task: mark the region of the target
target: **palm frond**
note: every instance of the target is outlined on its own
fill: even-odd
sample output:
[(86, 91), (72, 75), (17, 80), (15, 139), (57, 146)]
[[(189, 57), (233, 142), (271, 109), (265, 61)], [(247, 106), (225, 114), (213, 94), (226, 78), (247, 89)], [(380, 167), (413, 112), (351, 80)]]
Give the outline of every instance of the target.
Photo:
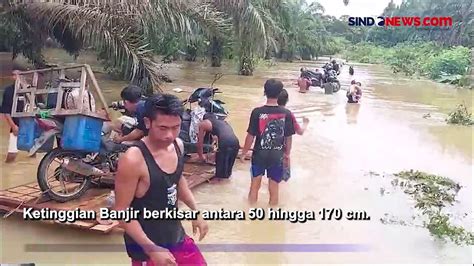
[[(138, 85), (145, 83), (153, 87), (159, 87), (159, 79), (157, 65), (152, 63), (150, 59), (152, 56), (151, 51), (146, 49), (146, 42), (137, 29), (135, 24), (136, 20), (131, 16), (127, 17), (122, 15), (122, 10), (113, 8), (105, 9), (101, 6), (73, 5), (50, 3), (34, 3), (22, 6), (22, 7), (31, 18), (42, 24), (48, 25), (51, 30), (60, 27), (73, 33), (76, 38), (84, 41), (85, 44), (92, 46), (99, 51), (106, 51), (113, 65), (118, 67), (124, 71), (127, 78)], [(61, 42), (63, 36), (54, 36)]]
[(16, 1), (16, 10), (24, 10), (31, 20), (40, 25), (45, 25), (50, 36), (62, 43), (69, 52), (75, 53), (82, 48), (82, 44), (93, 47), (103, 53), (112, 66), (121, 69), (126, 78), (139, 85), (144, 83), (154, 87), (159, 87), (159, 66), (153, 60), (152, 50), (149, 48), (148, 41), (167, 32), (176, 32), (189, 39), (196, 33), (196, 29), (211, 33), (218, 36), (228, 30), (228, 25), (220, 12), (207, 3), (196, 0), (191, 1), (177, 0), (103, 0), (99, 1), (91, 0), (64, 0), (63, 3), (30, 3), (30, 1)]
[(264, 19), (261, 12), (255, 4), (250, 0), (213, 0), (212, 2), (218, 11), (226, 13), (229, 17), (233, 19), (236, 38), (241, 42), (252, 43), (254, 49), (249, 49), (252, 50), (265, 51), (268, 39), (267, 30)]

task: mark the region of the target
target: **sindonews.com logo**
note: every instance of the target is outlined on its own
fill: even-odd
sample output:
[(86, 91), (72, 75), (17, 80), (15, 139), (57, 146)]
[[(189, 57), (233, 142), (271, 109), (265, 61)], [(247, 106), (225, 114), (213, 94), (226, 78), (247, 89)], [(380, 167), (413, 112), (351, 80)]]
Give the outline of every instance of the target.
[(348, 26), (369, 26), (392, 27), (451, 27), (453, 23), (452, 17), (420, 17), (416, 16), (408, 17), (403, 16), (403, 17), (398, 16), (396, 17), (387, 17), (379, 16), (377, 17), (349, 17), (348, 22)]

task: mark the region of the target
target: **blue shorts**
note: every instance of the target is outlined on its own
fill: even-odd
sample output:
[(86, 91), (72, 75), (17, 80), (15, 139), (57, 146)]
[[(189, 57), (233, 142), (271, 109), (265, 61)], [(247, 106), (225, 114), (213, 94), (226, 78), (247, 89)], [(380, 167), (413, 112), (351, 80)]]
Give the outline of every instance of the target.
[(267, 174), (266, 175), (266, 176), (276, 182), (279, 183), (283, 180), (284, 174), (286, 169), (284, 169), (283, 165), (279, 164), (269, 167), (264, 167), (256, 164), (252, 164), (251, 167), (251, 173), (252, 177), (255, 177)]

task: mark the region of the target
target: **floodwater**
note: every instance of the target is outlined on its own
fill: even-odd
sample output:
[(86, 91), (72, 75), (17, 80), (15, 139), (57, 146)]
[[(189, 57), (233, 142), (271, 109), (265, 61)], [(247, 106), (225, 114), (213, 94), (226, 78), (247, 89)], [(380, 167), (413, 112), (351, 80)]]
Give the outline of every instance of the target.
[[(391, 187), (390, 180), (382, 175), (413, 169), (446, 176), (460, 183), (463, 187), (458, 195), (458, 203), (451, 209), (456, 222), (469, 230), (472, 226), (472, 184), (473, 140), (472, 127), (447, 125), (444, 119), (456, 105), (464, 102), (472, 112), (472, 91), (455, 89), (451, 86), (393, 76), (390, 71), (379, 66), (355, 64), (355, 76), (349, 76), (347, 65), (342, 71), (340, 78), (344, 90), (353, 77), (362, 83), (364, 96), (361, 104), (347, 104), (344, 91), (326, 96), (321, 88), (312, 88), (309, 93), (299, 94), (294, 83), (301, 66), (314, 67), (321, 66), (323, 62), (279, 63), (274, 66), (261, 66), (253, 77), (236, 76), (235, 69), (230, 63), (219, 69), (210, 67), (201, 62), (194, 63), (180, 62), (164, 68), (175, 82), (165, 85), (166, 89), (180, 88), (184, 90), (179, 96), (185, 98), (193, 88), (210, 85), (216, 72), (227, 74), (215, 84), (224, 92), (218, 97), (224, 101), (230, 112), (229, 121), (243, 144), (250, 110), (264, 102), (263, 85), (267, 78), (278, 78), (283, 80), (290, 95), (289, 107), (298, 117), (307, 116), (311, 121), (305, 136), (294, 136), (292, 155), (292, 177), (289, 182), (281, 184), (281, 207), (288, 210), (311, 210), (317, 212), (323, 208), (339, 208), (345, 211), (366, 211), (371, 221), (349, 221), (345, 219), (328, 221), (315, 220), (304, 223), (292, 223), (285, 221), (209, 221), (210, 233), (200, 244), (290, 244), (323, 244), (369, 244), (369, 250), (362, 252), (237, 252), (204, 252), (205, 256), (210, 265), (238, 264), (243, 265), (260, 264), (358, 263), (470, 263), (472, 255), (471, 249), (433, 238), (425, 228), (387, 224), (380, 221), (386, 214), (402, 219), (410, 219), (414, 215), (413, 204), (407, 196)], [(44, 264), (129, 264), (126, 252), (86, 252), (78, 245), (77, 252), (51, 252), (38, 253), (25, 251), (25, 244), (80, 244), (122, 245), (122, 235), (103, 235), (27, 221), (14, 217), (2, 219), (2, 262), (15, 263), (34, 262)], [(237, 162), (231, 182), (217, 185), (204, 184), (193, 191), (200, 209), (248, 210), (246, 199), (250, 183), (249, 164)], [(41, 158), (28, 158), (22, 153), (15, 164), (1, 166), (2, 189), (35, 180), (36, 168)], [(116, 100), (125, 82), (111, 80), (101, 74), (96, 74), (108, 101)], [(65, 53), (50, 49), (46, 55), (50, 62), (73, 62)], [(264, 178), (259, 200), (259, 207), (267, 208), (268, 197), (267, 182)], [(6, 152), (8, 131), (2, 122), (1, 133), (1, 154)], [(93, 56), (82, 56), (77, 61), (94, 64)], [(188, 233), (192, 234), (190, 222), (183, 222)], [(8, 61), (10, 55), (2, 55), (2, 63)], [(381, 176), (369, 175), (371, 171)]]

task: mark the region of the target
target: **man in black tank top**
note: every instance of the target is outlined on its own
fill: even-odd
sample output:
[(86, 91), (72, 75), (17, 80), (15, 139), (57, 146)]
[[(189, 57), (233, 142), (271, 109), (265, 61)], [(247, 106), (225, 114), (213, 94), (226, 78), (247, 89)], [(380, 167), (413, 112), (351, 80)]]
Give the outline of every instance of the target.
[(205, 160), (203, 153), (203, 144), (205, 135), (209, 133), (218, 138), (218, 150), (216, 154), (216, 171), (213, 180), (218, 181), (229, 178), (232, 174), (232, 169), (240, 148), (239, 141), (230, 125), (225, 121), (219, 120), (213, 113), (208, 113), (204, 115), (203, 120), (199, 124), (198, 142), (197, 144), (199, 156), (201, 160)]
[[(182, 201), (193, 210), (196, 210), (196, 204), (192, 193), (182, 175), (184, 164), (182, 151), (184, 150), (182, 141), (177, 138), (180, 130), (181, 116), (183, 112), (182, 103), (177, 97), (167, 94), (153, 96), (147, 99), (145, 105), (145, 124), (148, 130), (148, 135), (141, 140), (137, 141), (136, 147), (132, 147), (120, 158), (115, 183), (116, 200), (114, 210), (123, 210), (131, 208), (139, 211), (138, 219), (122, 224), (125, 231), (124, 238), (127, 252), (132, 261), (132, 265), (208, 265), (192, 239), (186, 235), (180, 220), (162, 219), (144, 219), (144, 210), (159, 212), (163, 210), (178, 210), (178, 199)], [(200, 230), (200, 240), (207, 234), (208, 228), (206, 222), (200, 217), (192, 221), (193, 231)]]

